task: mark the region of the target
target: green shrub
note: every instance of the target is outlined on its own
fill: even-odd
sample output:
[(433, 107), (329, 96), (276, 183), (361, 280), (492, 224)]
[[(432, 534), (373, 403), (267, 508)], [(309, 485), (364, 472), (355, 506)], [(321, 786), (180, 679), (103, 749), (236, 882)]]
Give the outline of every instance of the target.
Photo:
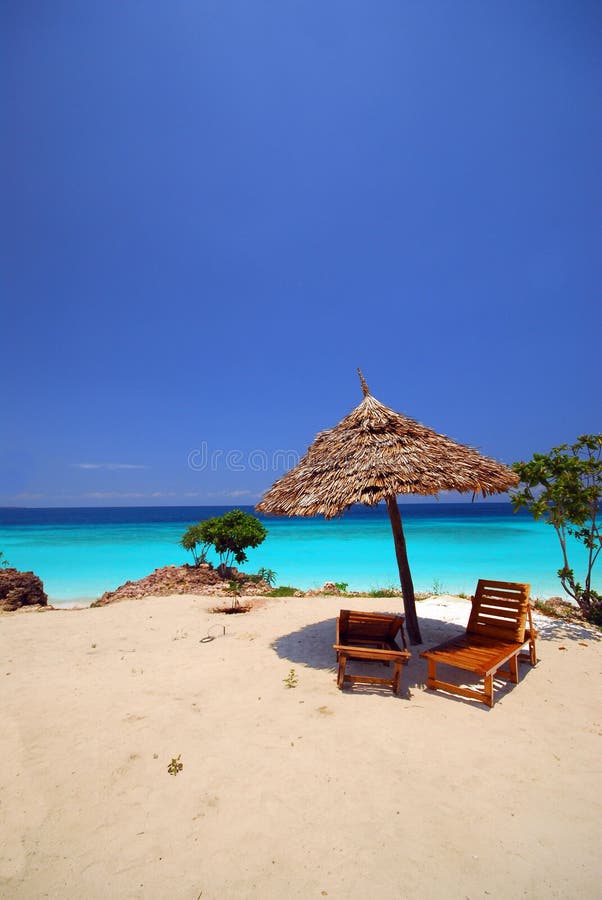
[(257, 576), (258, 580), (260, 580), (266, 583), (270, 586), (273, 586), (274, 582), (275, 582), (277, 573), (273, 570), (265, 567), (261, 567), (258, 571)]
[[(602, 527), (599, 520), (600, 504), (602, 497), (602, 434), (584, 434), (571, 445), (564, 444), (553, 448), (548, 454), (534, 453), (531, 461), (514, 463), (512, 467), (521, 479), (521, 487), (510, 494), (515, 511), (524, 508), (528, 509), (536, 520), (543, 520), (555, 529), (560, 544), (563, 566), (557, 572), (563, 589), (579, 606), (586, 620), (597, 625), (602, 624), (602, 595), (592, 587), (593, 568), (602, 550)], [(587, 552), (584, 567), (585, 583), (579, 582), (569, 561), (569, 553), (573, 549), (569, 542), (569, 536), (582, 543)]]
[[(205, 560), (208, 548), (213, 547), (220, 559), (220, 569), (224, 570), (232, 566), (233, 560), (240, 564), (247, 561), (246, 549), (260, 546), (268, 532), (257, 517), (240, 509), (234, 509), (219, 517), (212, 517), (188, 528), (180, 542), (181, 546), (193, 553), (196, 565)], [(196, 550), (200, 544), (201, 550)]]
[(377, 598), (382, 598), (380, 597), (389, 598), (396, 597), (400, 596), (401, 590), (390, 587), (388, 588), (378, 588), (370, 590), (367, 594), (368, 597)]
[(281, 597), (288, 597), (293, 596), (298, 589), (294, 587), (290, 586), (278, 586), (280, 587), (273, 588), (270, 593), (270, 596)]
[(200, 523), (189, 527), (183, 535), (179, 543), (182, 548), (188, 551), (192, 552), (195, 566), (198, 566), (206, 561), (209, 544), (203, 541), (200, 531)]

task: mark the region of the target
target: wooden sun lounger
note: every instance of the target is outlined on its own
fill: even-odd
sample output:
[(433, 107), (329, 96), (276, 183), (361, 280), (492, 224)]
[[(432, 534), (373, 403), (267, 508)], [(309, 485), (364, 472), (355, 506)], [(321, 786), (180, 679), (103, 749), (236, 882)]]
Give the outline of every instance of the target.
[[(333, 646), (338, 658), (337, 686), (342, 690), (344, 683), (380, 684), (390, 687), (395, 694), (399, 690), (401, 678), (401, 666), (407, 663), (411, 655), (407, 648), (403, 625), (405, 616), (388, 614), (341, 610), (336, 625), (336, 642)], [(349, 659), (376, 661), (393, 668), (393, 674), (388, 677), (348, 674), (345, 669)], [(395, 639), (400, 632), (404, 649), (400, 648)]]
[[(496, 673), (518, 684), (518, 660), (528, 660), (533, 666), (537, 662), (535, 644), (537, 633), (533, 627), (529, 598), (530, 585), (506, 582), (479, 580), (472, 605), (469, 621), (464, 635), (444, 642), (419, 655), (428, 661), (427, 687), (434, 690), (438, 688), (461, 696), (479, 700), (490, 707), (494, 706), (493, 687), (493, 678)], [(484, 691), (475, 690), (437, 679), (438, 663), (449, 665), (475, 673), (484, 678)], [(528, 651), (523, 652), (524, 645), (528, 645)]]

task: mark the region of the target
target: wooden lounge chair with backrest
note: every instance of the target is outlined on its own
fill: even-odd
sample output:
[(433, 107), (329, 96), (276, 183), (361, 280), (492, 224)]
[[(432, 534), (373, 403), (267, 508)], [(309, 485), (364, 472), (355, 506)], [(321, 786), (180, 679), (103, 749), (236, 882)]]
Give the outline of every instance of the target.
[[(382, 684), (391, 688), (395, 694), (399, 690), (401, 678), (401, 666), (407, 663), (411, 655), (407, 648), (403, 627), (404, 619), (403, 615), (341, 610), (336, 623), (336, 643), (332, 646), (337, 654), (338, 666), (337, 685), (342, 690), (344, 683)], [(346, 666), (349, 659), (382, 662), (390, 670), (391, 664), (394, 672), (386, 677), (359, 675), (346, 673)], [(398, 632), (401, 636), (403, 650), (396, 641)]]
[[(532, 666), (537, 662), (535, 644), (537, 633), (533, 627), (529, 597), (530, 585), (508, 582), (479, 580), (472, 602), (472, 608), (465, 634), (442, 643), (420, 654), (428, 663), (427, 687), (434, 690), (439, 688), (458, 695), (480, 700), (490, 707), (494, 706), (493, 687), (493, 678), (496, 673), (507, 678), (514, 683), (518, 683), (518, 667), (519, 659), (529, 660)], [(445, 664), (478, 674), (484, 678), (484, 691), (479, 691), (440, 680), (437, 676), (437, 664)], [(522, 652), (527, 644), (529, 652)]]

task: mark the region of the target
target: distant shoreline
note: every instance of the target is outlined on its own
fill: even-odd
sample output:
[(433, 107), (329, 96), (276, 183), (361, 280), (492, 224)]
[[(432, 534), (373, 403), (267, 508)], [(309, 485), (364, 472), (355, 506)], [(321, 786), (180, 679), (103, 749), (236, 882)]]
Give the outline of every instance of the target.
[[(33, 512), (86, 511), (137, 510), (163, 510), (228, 509), (239, 508), (249, 510), (255, 509), (255, 503), (241, 503), (228, 504), (207, 503), (189, 504), (165, 504), (151, 505), (147, 504), (113, 505), (84, 505), (68, 506), (64, 505), (48, 506), (36, 506), (0, 505), (0, 516), (4, 513), (23, 511)], [(410, 507), (422, 507), (427, 506), (438, 507), (451, 505), (466, 506), (512, 506), (509, 497), (505, 499), (498, 499), (506, 495), (498, 495), (484, 498), (478, 495), (474, 500), (467, 496), (465, 499), (459, 498), (440, 497), (430, 496), (421, 498), (417, 495), (399, 496), (397, 498), (399, 506)], [(361, 504), (354, 504), (350, 509), (354, 511), (364, 509), (370, 511), (382, 510), (386, 512), (386, 504), (382, 502), (371, 507)], [(260, 518), (273, 519), (278, 517), (257, 513)]]
[[(126, 582), (146, 577), (157, 568), (191, 562), (191, 557), (178, 545), (184, 530), (192, 523), (235, 507), (94, 507), (0, 510), (0, 548), (11, 565), (39, 576), (51, 603), (61, 608), (86, 605)], [(406, 503), (402, 509), (411, 568), (416, 592), (472, 593), (479, 576), (531, 584), (532, 597), (558, 597), (562, 592), (556, 574), (561, 562), (556, 536), (551, 526), (533, 520), (526, 510), (514, 515), (508, 502), (442, 503)], [(339, 519), (262, 517), (269, 535), (261, 546), (251, 552), (243, 570), (253, 573), (263, 566), (277, 572), (276, 586), (289, 585), (304, 590), (318, 589), (327, 581), (348, 583), (349, 590), (368, 591), (378, 588), (399, 588), (399, 577), (386, 507), (357, 506)], [(575, 552), (575, 570), (580, 571), (579, 547)]]

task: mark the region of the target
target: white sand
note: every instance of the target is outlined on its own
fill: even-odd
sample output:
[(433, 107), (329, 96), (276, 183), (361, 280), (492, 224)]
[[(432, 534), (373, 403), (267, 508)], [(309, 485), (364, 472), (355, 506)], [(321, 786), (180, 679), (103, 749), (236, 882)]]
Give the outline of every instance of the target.
[[(81, 611), (12, 614), (0, 618), (1, 671), (0, 896), (10, 898), (144, 898), (150, 900), (249, 898), (551, 898), (599, 898), (602, 870), (600, 859), (602, 712), (600, 705), (601, 634), (545, 620), (537, 667), (521, 666), (521, 683), (496, 692), (495, 708), (424, 690), (426, 663), (415, 656), (403, 673), (402, 696), (360, 687), (340, 692), (335, 684), (334, 620), (342, 601), (334, 596), (278, 600), (242, 616), (211, 615), (206, 611), (215, 599), (186, 596), (132, 601)], [(440, 598), (418, 604), (425, 644), (433, 644), (454, 631), (441, 620), (467, 622), (468, 603)], [(346, 604), (373, 610), (395, 609), (395, 599)], [(207, 644), (198, 641), (216, 624), (225, 623), (228, 634)], [(184, 769), (175, 777), (166, 772), (169, 761), (180, 754)], [(299, 686), (287, 690), (282, 681), (294, 667)]]

